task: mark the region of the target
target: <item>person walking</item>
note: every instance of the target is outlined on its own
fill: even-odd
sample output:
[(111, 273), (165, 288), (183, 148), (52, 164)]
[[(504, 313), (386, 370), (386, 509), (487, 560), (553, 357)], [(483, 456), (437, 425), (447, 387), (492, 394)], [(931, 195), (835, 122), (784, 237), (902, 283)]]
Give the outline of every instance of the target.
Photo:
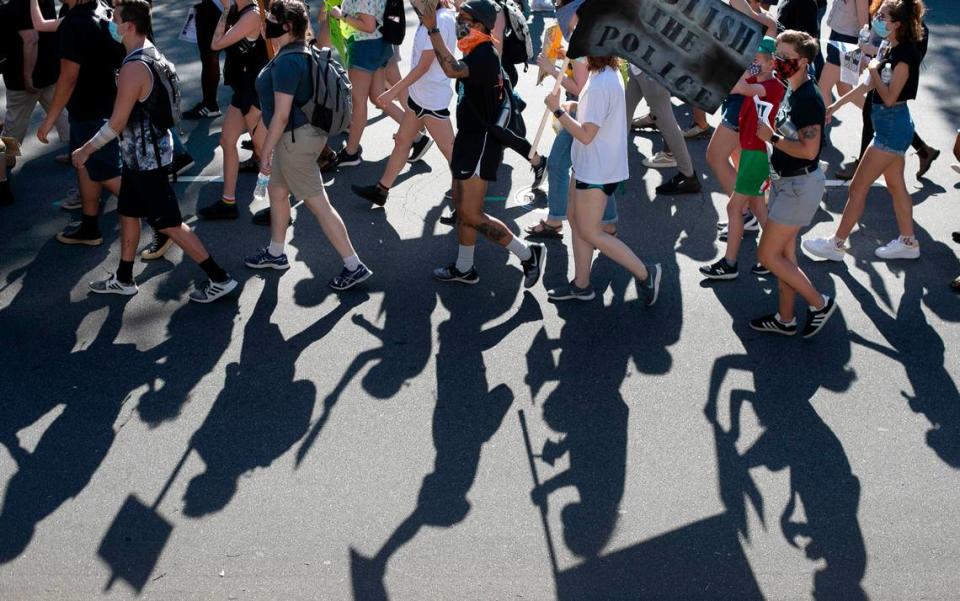
[(887, 50), (868, 64), (870, 79), (831, 105), (827, 115), (832, 115), (842, 105), (862, 95), (862, 88), (871, 87), (871, 118), (874, 131), (873, 139), (857, 167), (839, 225), (832, 237), (804, 241), (803, 248), (815, 256), (834, 261), (842, 261), (846, 253), (846, 241), (865, 210), (867, 195), (873, 183), (882, 175), (892, 196), (899, 236), (874, 252), (880, 259), (917, 259), (920, 255), (920, 246), (915, 236), (913, 220), (913, 203), (904, 180), (905, 154), (912, 142), (916, 130), (907, 103), (916, 97), (919, 85), (919, 69), (922, 58), (918, 45), (923, 35), (922, 19), (925, 9), (922, 0), (884, 0), (873, 24), (875, 31), (888, 42)]
[(82, 173), (92, 155), (119, 137), (123, 165), (117, 211), (120, 216), (121, 256), (117, 272), (105, 279), (89, 283), (90, 290), (95, 293), (131, 296), (139, 291), (132, 274), (133, 264), (140, 235), (140, 219), (145, 218), (154, 230), (171, 239), (203, 269), (210, 280), (189, 294), (190, 301), (209, 303), (231, 293), (238, 285), (208, 253), (196, 235), (182, 220), (176, 196), (168, 178), (168, 168), (173, 159), (171, 99), (160, 78), (164, 76), (159, 66), (167, 61), (146, 36), (152, 29), (151, 6), (147, 0), (116, 0), (110, 28), (113, 37), (120, 40), (127, 53), (117, 77), (117, 99), (110, 119), (98, 132), (72, 154), (73, 165)]
[[(568, 208), (570, 218), (575, 271), (574, 281), (547, 293), (552, 301), (576, 300), (589, 301), (596, 295), (589, 283), (594, 251), (598, 250), (633, 274), (637, 281), (638, 291), (648, 306), (657, 303), (663, 271), (658, 263), (648, 268), (621, 240), (603, 231), (602, 218), (608, 197), (629, 177), (627, 156), (626, 101), (617, 57), (600, 57), (588, 56), (586, 62), (590, 74), (576, 107), (576, 120), (560, 104), (560, 89), (548, 95), (544, 101), (564, 129), (570, 132), (574, 139), (571, 150), (573, 181), (569, 188), (570, 200)], [(568, 107), (574, 110), (572, 102)]]
[(757, 137), (773, 146), (770, 160), (772, 169), (767, 218), (758, 247), (758, 259), (778, 280), (779, 299), (777, 312), (754, 319), (749, 326), (755, 330), (791, 336), (799, 330), (795, 313), (795, 301), (798, 294), (808, 303), (808, 317), (801, 334), (805, 339), (818, 333), (837, 309), (835, 300), (819, 292), (797, 264), (796, 243), (800, 229), (809, 225), (817, 211), (825, 190), (825, 176), (818, 163), (822, 148), (826, 109), (816, 85), (808, 73), (819, 50), (819, 42), (807, 33), (790, 30), (778, 35), (774, 70), (789, 88), (776, 117), (776, 131), (764, 122), (757, 125)]
[(237, 146), (240, 137), (245, 131), (251, 134), (255, 154), (260, 156), (265, 134), (264, 128), (260, 127), (261, 115), (255, 84), (257, 76), (268, 60), (265, 42), (261, 35), (261, 21), (256, 0), (234, 0), (229, 9), (223, 13), (214, 32), (210, 48), (215, 52), (225, 50), (224, 83), (232, 88), (231, 102), (224, 119), (220, 140), (220, 145), (223, 157), (223, 190), (221, 199), (198, 210), (198, 215), (207, 220), (236, 219), (239, 215), (237, 204), (236, 191), (240, 162)]
[(328, 199), (316, 161), (326, 143), (327, 134), (313, 126), (301, 107), (310, 102), (314, 91), (313, 81), (314, 65), (306, 38), (309, 17), (308, 9), (302, 0), (273, 0), (265, 25), (265, 35), (276, 51), (274, 59), (267, 64), (257, 78), (256, 86), (265, 120), (270, 123), (263, 148), (261, 172), (270, 177), (268, 188), (271, 212), (269, 245), (244, 261), (249, 268), (287, 270), (290, 263), (284, 251), (286, 234), (290, 221), (290, 193), (302, 200), (316, 217), (324, 233), (343, 260), (344, 266), (340, 274), (329, 280), (330, 287), (341, 292), (368, 279), (373, 273), (359, 260), (343, 221)]
[(437, 10), (428, 4), (422, 10), (421, 18), (445, 74), (450, 78), (457, 80), (458, 97), (457, 114), (458, 129), (454, 141), (451, 164), (454, 181), (454, 201), (459, 249), (455, 263), (433, 270), (433, 277), (439, 281), (477, 284), (480, 276), (474, 266), (474, 249), (478, 233), (504, 247), (520, 259), (524, 275), (524, 286), (529, 289), (539, 281), (546, 249), (540, 244), (527, 245), (515, 237), (505, 224), (483, 212), (483, 204), (489, 182), (496, 181), (497, 171), (503, 159), (504, 147), (490, 131), (509, 102), (503, 71), (491, 34), (497, 20), (498, 8), (491, 0), (469, 0), (463, 4), (457, 17), (458, 48), (463, 54), (463, 60), (457, 60), (446, 47), (437, 23)]

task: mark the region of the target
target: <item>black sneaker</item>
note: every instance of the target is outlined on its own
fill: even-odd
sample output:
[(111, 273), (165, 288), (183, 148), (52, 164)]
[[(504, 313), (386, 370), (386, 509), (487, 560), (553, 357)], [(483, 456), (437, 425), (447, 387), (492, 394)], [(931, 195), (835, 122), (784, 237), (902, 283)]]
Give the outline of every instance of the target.
[(366, 200), (380, 207), (384, 206), (388, 198), (388, 191), (377, 184), (365, 186), (352, 185), (351, 187), (354, 193)]
[(254, 150), (253, 140), (250, 138), (244, 138), (240, 143), (241, 149), (250, 151)]
[(374, 274), (365, 265), (361, 263), (356, 270), (351, 271), (344, 267), (339, 275), (330, 280), (329, 286), (335, 290), (340, 291), (346, 290), (366, 280)]
[(833, 298), (826, 297), (826, 303), (822, 309), (818, 310), (808, 310), (809, 314), (807, 322), (803, 330), (802, 336), (805, 338), (810, 338), (817, 334), (836, 310), (837, 306)]
[(738, 269), (736, 264), (730, 265), (724, 257), (712, 264), (700, 267), (698, 271), (708, 279), (717, 280), (731, 280), (738, 277)]
[[(744, 231), (759, 231), (759, 224), (757, 218), (752, 212), (748, 210), (743, 215)], [(718, 222), (716, 229), (720, 231), (728, 229), (728, 222)]]
[(149, 261), (161, 259), (173, 244), (172, 239), (160, 232), (155, 231), (152, 242), (140, 252), (140, 256), (142, 261)]
[(214, 203), (197, 211), (198, 216), (204, 219), (209, 220), (237, 219), (239, 215), (236, 203), (230, 204), (224, 203), (221, 199)]
[(90, 232), (85, 231), (80, 221), (67, 226), (65, 230), (56, 235), (56, 240), (64, 244), (76, 245), (99, 246), (103, 241), (101, 233), (97, 230)]
[(458, 282), (473, 285), (479, 283), (479, 276), (474, 266), (469, 271), (465, 272), (458, 271), (455, 262), (447, 266), (434, 269), (432, 273), (434, 279), (443, 282)]
[(674, 195), (698, 193), (703, 189), (696, 172), (692, 175), (688, 177), (679, 172), (671, 179), (656, 187), (656, 194), (661, 195)]
[(542, 272), (543, 259), (546, 252), (545, 246), (538, 244), (532, 244), (528, 247), (531, 252), (531, 257), (527, 260), (521, 263), (524, 275), (524, 287), (528, 289), (531, 288), (538, 282)]
[(259, 173), (259, 164), (255, 156), (251, 156), (251, 157), (245, 160), (240, 162), (238, 170), (239, 173)]
[(426, 153), (433, 144), (435, 142), (429, 136), (421, 133), (414, 142), (411, 148), (411, 153), (406, 163), (414, 163), (421, 160)]
[(170, 174), (175, 177), (182, 174), (194, 166), (195, 162), (192, 156), (188, 153), (174, 155), (170, 168)]
[(541, 188), (547, 174), (547, 156), (541, 156), (541, 160), (538, 166), (531, 166), (534, 175), (534, 179), (531, 188), (535, 190)]
[(562, 286), (548, 291), (548, 299), (553, 302), (557, 302), (571, 300), (589, 301), (595, 298), (595, 292), (591, 287), (585, 288), (578, 288), (573, 281), (567, 284)]
[(789, 336), (795, 334), (797, 330), (797, 323), (789, 324), (785, 324), (778, 319), (776, 314), (772, 314), (753, 319), (749, 323), (750, 327), (755, 330)]
[(457, 226), (457, 211), (453, 210), (450, 214), (441, 216), (439, 219), (439, 222), (444, 225), (451, 226)]
[(362, 164), (362, 146), (358, 148), (356, 153), (351, 154), (346, 152), (345, 147), (337, 154), (335, 161), (336, 167), (341, 167), (356, 166)]
[(770, 275), (770, 270), (765, 267), (760, 263), (758, 261), (751, 269), (751, 273), (759, 276), (763, 276)]
[(325, 174), (335, 172), (337, 168), (339, 156), (336, 151), (331, 150), (327, 154), (322, 153), (317, 159), (317, 163), (321, 173)]
[(0, 183), (0, 205), (9, 205), (14, 202), (14, 198), (10, 184), (9, 180), (5, 180)]
[(662, 268), (659, 263), (653, 265), (648, 268), (648, 278), (642, 282), (637, 282), (638, 291), (644, 298), (646, 306), (652, 306), (657, 302), (659, 295), (662, 276)]
[(212, 106), (206, 106), (203, 102), (199, 102), (192, 108), (186, 111), (182, 115), (183, 119), (190, 120), (198, 120), (208, 118), (215, 118), (221, 116), (221, 112), (219, 106), (215, 104)]

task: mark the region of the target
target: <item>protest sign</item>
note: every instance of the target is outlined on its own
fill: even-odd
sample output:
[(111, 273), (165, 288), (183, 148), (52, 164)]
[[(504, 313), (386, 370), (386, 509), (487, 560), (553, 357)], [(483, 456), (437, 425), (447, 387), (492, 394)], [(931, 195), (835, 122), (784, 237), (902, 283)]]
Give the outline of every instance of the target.
[(571, 37), (568, 53), (570, 57), (617, 55), (629, 61), (668, 89), (671, 94), (711, 113), (716, 110), (753, 60), (764, 33), (763, 25), (732, 8), (721, 0), (588, 0), (578, 10), (579, 22)]
[(184, 23), (179, 34), (179, 40), (191, 43), (197, 43), (196, 14), (195, 8), (191, 6), (189, 9)]

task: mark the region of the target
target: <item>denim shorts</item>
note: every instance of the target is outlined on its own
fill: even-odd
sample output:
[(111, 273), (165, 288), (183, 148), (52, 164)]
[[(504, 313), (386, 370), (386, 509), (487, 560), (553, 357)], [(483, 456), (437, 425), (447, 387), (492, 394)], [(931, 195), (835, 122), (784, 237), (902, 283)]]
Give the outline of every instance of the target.
[(906, 103), (900, 103), (888, 108), (881, 103), (873, 103), (871, 109), (871, 118), (875, 133), (871, 145), (878, 150), (904, 156), (911, 145), (915, 129), (914, 123), (911, 117), (909, 109)]
[(736, 132), (739, 132), (739, 118), (744, 96), (737, 94), (729, 94), (721, 106), (722, 116), (722, 125)]
[[(91, 155), (85, 164), (85, 170), (92, 181), (101, 182), (120, 177), (122, 166), (118, 139), (114, 139)], [(70, 152), (79, 148), (96, 135), (102, 126), (107, 123), (108, 119), (69, 119), (70, 139)]]
[(367, 72), (372, 73), (386, 66), (393, 54), (393, 47), (389, 44), (385, 44), (382, 38), (354, 41), (352, 39), (347, 42), (348, 68), (361, 70)]

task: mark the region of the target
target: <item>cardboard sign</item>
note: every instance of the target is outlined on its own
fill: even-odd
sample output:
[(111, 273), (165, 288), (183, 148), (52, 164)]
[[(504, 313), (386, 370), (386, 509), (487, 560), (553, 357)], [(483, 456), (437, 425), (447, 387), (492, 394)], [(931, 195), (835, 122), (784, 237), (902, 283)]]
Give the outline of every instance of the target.
[(191, 6), (188, 11), (185, 21), (178, 36), (181, 41), (197, 44), (196, 13), (195, 8)]
[(578, 25), (571, 38), (568, 54), (571, 58), (616, 55), (626, 59), (669, 90), (671, 94), (711, 113), (716, 111), (754, 58), (764, 34), (764, 25), (732, 8), (721, 0), (589, 0), (580, 7)]

